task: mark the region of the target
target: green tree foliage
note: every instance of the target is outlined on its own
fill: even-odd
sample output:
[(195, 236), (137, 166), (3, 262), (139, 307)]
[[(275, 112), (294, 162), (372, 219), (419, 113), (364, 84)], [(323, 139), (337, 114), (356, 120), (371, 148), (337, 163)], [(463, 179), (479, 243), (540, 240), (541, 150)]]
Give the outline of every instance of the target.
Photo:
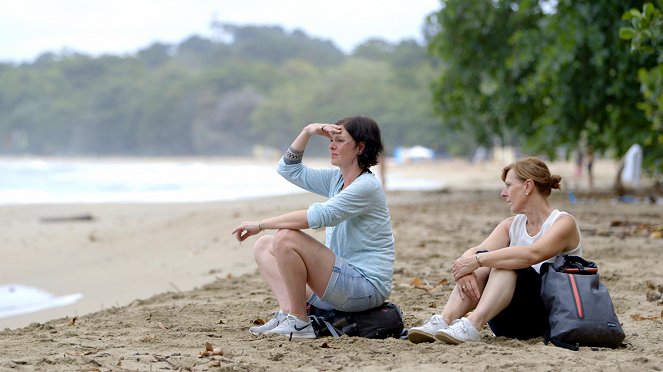
[(343, 53), (336, 48), (331, 42), (311, 39), (299, 30), (290, 35), (286, 34), (282, 28), (276, 26), (270, 27), (247, 26), (243, 27), (225, 24), (215, 26), (223, 33), (227, 34), (233, 42), (233, 55), (241, 60), (256, 60), (276, 64), (280, 64), (290, 59), (303, 59), (320, 66), (328, 66), (340, 63), (343, 59)]
[(430, 52), (442, 61), (442, 73), (433, 85), (435, 109), (449, 128), (465, 133), (472, 133), (479, 143), (490, 145), (496, 139), (513, 143), (518, 141), (510, 133), (510, 129), (517, 121), (528, 122), (532, 114), (528, 108), (528, 98), (522, 91), (523, 77), (532, 70), (532, 60), (520, 54), (521, 45), (510, 43), (511, 39), (534, 28), (543, 15), (535, 2), (524, 2), (517, 11), (512, 8), (512, 1), (496, 1), (488, 2), (475, 0), (467, 1), (450, 0), (444, 2), (443, 9), (429, 18), (428, 32), (431, 36), (429, 43)]
[[(397, 67), (390, 60), (403, 45), (387, 47), (392, 52), (386, 52), (390, 58), (383, 58), (378, 54), (366, 54), (364, 45), (358, 47), (354, 54), (339, 65), (322, 72), (315, 67), (302, 61), (292, 62), (284, 67), (280, 73), (285, 78), (266, 98), (254, 113), (255, 127), (258, 132), (268, 132), (274, 128), (287, 128), (287, 131), (279, 133), (279, 137), (272, 137), (272, 146), (287, 146), (294, 133), (302, 128), (301, 123), (316, 122), (335, 122), (345, 116), (356, 115), (367, 115), (375, 118), (381, 123), (383, 138), (388, 149), (403, 146), (422, 145), (446, 151), (453, 142), (452, 138), (441, 135), (438, 120), (434, 117), (430, 103), (432, 98), (427, 84), (435, 75), (434, 69), (426, 58), (415, 66)], [(425, 53), (425, 49), (420, 47), (412, 54), (415, 60)]]
[(537, 150), (546, 150), (551, 153), (550, 146), (572, 145), (583, 137), (598, 151), (615, 150), (619, 157), (634, 143), (641, 143), (647, 131), (646, 121), (642, 113), (633, 109), (639, 99), (638, 84), (633, 72), (641, 61), (630, 54), (618, 37), (618, 31), (621, 15), (630, 4), (622, 0), (612, 0), (599, 3), (591, 2), (559, 1), (556, 12), (546, 17), (547, 21), (540, 29), (544, 37), (543, 50), (531, 50), (530, 53), (539, 53), (536, 69), (528, 79), (528, 93), (540, 107), (541, 113), (534, 118), (533, 125), (536, 129), (532, 149)]
[(70, 155), (249, 155), (255, 144), (283, 149), (306, 123), (320, 121), (335, 121), (344, 116), (362, 114), (374, 116), (382, 125), (384, 136), (390, 150), (397, 146), (421, 144), (445, 150), (453, 143), (453, 138), (440, 135), (438, 120), (432, 114), (428, 84), (436, 73), (425, 48), (409, 40), (395, 45), (378, 41), (379, 54), (364, 52), (372, 47), (370, 40), (351, 55), (346, 55), (328, 41), (310, 38), (300, 31), (288, 33), (277, 27), (241, 27), (229, 25), (215, 25), (216, 35), (212, 40), (193, 35), (177, 45), (156, 43), (127, 56), (101, 56), (96, 58), (71, 52), (45, 53), (32, 63), (18, 65), (0, 64), (0, 154)]
[[(642, 2), (621, 0), (587, 1), (558, 0), (553, 2), (528, 0), (514, 1), (505, 0), (479, 1), (445, 0), (440, 11), (428, 18), (429, 50), (443, 61), (442, 72), (434, 85), (434, 101), (445, 126), (473, 134), (482, 143), (490, 144), (496, 137), (503, 143), (521, 146), (528, 152), (545, 153), (553, 158), (560, 147), (571, 149), (583, 138), (599, 152), (612, 151), (618, 158), (635, 142), (643, 144), (650, 134), (650, 126), (642, 112), (634, 109), (640, 99), (640, 87), (635, 74), (637, 67), (652, 63), (645, 57), (631, 54), (618, 37), (622, 13), (635, 6), (641, 6)], [(653, 148), (646, 148), (648, 165), (654, 157)]]
[(663, 15), (661, 11), (663, 7), (663, 1), (658, 0), (658, 8), (651, 3), (644, 4), (642, 12), (634, 8), (623, 14), (623, 19), (629, 22), (630, 26), (620, 28), (620, 38), (631, 41), (631, 52), (655, 56), (657, 65), (651, 68), (641, 67), (638, 71), (638, 79), (641, 84), (640, 88), (644, 101), (638, 103), (638, 107), (644, 112), (651, 125), (649, 136), (644, 139), (645, 147), (651, 149), (647, 153), (650, 158), (648, 162), (658, 163), (659, 167), (663, 167), (663, 149), (663, 54), (660, 47), (663, 43)]

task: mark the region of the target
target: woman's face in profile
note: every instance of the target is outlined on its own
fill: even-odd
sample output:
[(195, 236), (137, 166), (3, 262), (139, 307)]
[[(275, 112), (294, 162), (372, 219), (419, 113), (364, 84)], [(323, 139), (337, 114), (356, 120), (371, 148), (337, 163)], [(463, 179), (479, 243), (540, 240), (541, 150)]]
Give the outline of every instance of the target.
[(519, 211), (526, 197), (525, 192), (525, 185), (524, 181), (518, 178), (515, 173), (514, 169), (510, 169), (507, 174), (504, 181), (504, 186), (500, 194), (505, 200), (510, 207), (513, 212)]

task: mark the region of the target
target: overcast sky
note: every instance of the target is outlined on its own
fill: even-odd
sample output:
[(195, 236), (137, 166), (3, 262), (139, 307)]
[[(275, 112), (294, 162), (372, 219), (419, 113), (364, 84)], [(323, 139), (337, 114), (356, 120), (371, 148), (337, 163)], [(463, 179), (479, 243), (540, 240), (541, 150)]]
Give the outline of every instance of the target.
[(412, 38), (422, 41), (421, 30), (425, 16), (440, 9), (440, 0), (3, 0), (0, 9), (0, 62), (29, 62), (45, 51), (59, 52), (66, 49), (91, 55), (108, 54), (124, 55), (144, 48), (157, 41), (171, 44), (178, 43), (193, 35), (212, 37), (211, 20), (239, 25), (278, 25), (289, 31), (301, 28), (308, 36), (329, 40), (348, 53), (358, 44), (369, 38), (377, 37), (393, 42)]

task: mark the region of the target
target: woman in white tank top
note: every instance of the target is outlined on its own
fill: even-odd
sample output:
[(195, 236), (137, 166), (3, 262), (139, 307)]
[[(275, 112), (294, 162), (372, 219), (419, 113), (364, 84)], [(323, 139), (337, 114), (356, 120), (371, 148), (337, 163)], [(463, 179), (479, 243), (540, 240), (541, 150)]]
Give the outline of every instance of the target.
[(526, 339), (542, 336), (547, 322), (547, 315), (540, 297), (540, 281), (539, 270), (542, 263), (553, 262), (557, 255), (566, 254), (581, 256), (581, 234), (575, 219), (570, 214), (552, 208), (547, 200), (552, 189), (559, 189), (561, 176), (551, 174), (546, 164), (538, 158), (529, 157), (504, 167), (501, 177), (505, 184), (501, 194), (515, 215), (502, 221), (482, 243), (468, 250), (452, 264), (452, 271), (456, 284), (441, 314), (435, 314), (421, 326), (411, 328), (408, 333), (409, 340), (415, 343), (439, 340), (451, 344), (458, 344), (468, 341), (479, 341), (482, 337), (480, 331), (487, 323), (495, 336)]

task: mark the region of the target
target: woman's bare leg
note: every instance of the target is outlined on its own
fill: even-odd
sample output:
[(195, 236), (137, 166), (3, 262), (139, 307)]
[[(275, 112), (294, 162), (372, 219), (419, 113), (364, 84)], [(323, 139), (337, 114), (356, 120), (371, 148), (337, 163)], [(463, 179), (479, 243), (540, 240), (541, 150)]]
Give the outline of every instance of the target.
[(276, 259), (273, 250), (273, 236), (269, 235), (264, 235), (257, 240), (254, 249), (254, 257), (262, 277), (269, 286), (274, 294), (278, 303), (280, 309), (287, 313), (287, 307), (290, 303), (286, 287), (280, 273)]
[[(451, 322), (464, 316), (470, 311), (475, 309), (479, 301), (473, 300), (465, 294), (464, 299), (460, 296), (458, 285), (456, 285), (445, 305), (441, 314), (447, 324), (451, 324)], [(477, 278), (477, 283), (479, 287), (479, 291), (483, 293), (487, 281), (488, 281), (490, 270), (489, 268), (481, 268), (474, 272)]]
[[(320, 296), (324, 295), (335, 261), (335, 256), (332, 251), (315, 239), (299, 230), (282, 229), (277, 232), (275, 236), (270, 239), (264, 239), (264, 247), (262, 237), (256, 245), (256, 260), (263, 276), (274, 292), (282, 310), (303, 319), (307, 317), (306, 307), (307, 287)], [(269, 243), (271, 239), (271, 250)]]
[(483, 293), (474, 311), (467, 317), (477, 330), (481, 329), (487, 322), (498, 314), (510, 304), (514, 294), (517, 278), (516, 272), (512, 270), (498, 269), (491, 269), (491, 273), (483, 291)]

